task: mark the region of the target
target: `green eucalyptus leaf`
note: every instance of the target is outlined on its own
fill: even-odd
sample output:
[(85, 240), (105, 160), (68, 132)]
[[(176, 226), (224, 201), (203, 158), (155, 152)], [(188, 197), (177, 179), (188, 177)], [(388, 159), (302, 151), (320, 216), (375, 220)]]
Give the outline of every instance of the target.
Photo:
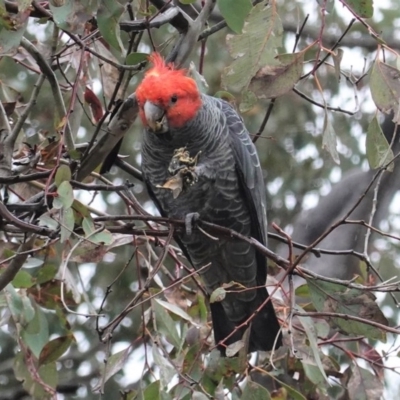
[(135, 52), (136, 53), (131, 53), (126, 57), (126, 61), (125, 61), (127, 65), (136, 65), (140, 63), (144, 62), (148, 60), (149, 54), (145, 53), (141, 53)]
[(179, 350), (181, 346), (183, 340), (179, 335), (177, 330), (175, 321), (171, 317), (164, 307), (157, 302), (153, 300), (152, 303), (152, 308), (154, 315), (156, 325), (156, 329), (158, 333), (162, 334), (168, 342), (172, 344), (175, 348)]
[[(48, 400), (54, 399), (56, 395), (56, 387), (58, 383), (58, 374), (55, 362), (40, 366), (36, 371), (35, 375), (32, 374), (32, 361), (28, 362), (25, 358), (23, 352), (19, 352), (16, 357), (14, 363), (14, 373), (17, 380), (21, 381), (24, 389), (31, 395), (33, 399)], [(53, 393), (48, 390), (51, 388)]]
[(63, 164), (59, 166), (55, 175), (55, 182), (58, 188), (60, 186), (62, 182), (66, 181), (70, 181), (72, 176), (71, 170), (70, 170), (69, 166)]
[[(347, 286), (323, 281), (317, 281), (311, 278), (307, 278), (312, 301), (316, 309), (321, 312), (337, 313), (344, 315), (349, 315), (365, 319), (366, 322), (371, 321), (387, 326), (388, 322), (381, 310), (375, 301), (375, 296), (370, 292), (352, 288), (348, 288)], [(328, 321), (331, 325), (339, 327), (341, 330), (350, 334), (362, 335), (370, 339), (379, 340), (386, 343), (386, 333), (378, 328), (369, 324), (348, 319), (349, 318), (332, 317)]]
[(43, 365), (44, 364), (48, 364), (58, 360), (69, 348), (71, 344), (75, 341), (74, 337), (71, 333), (67, 335), (58, 337), (50, 341), (45, 345), (41, 351), (39, 358), (39, 364)]
[(268, 1), (263, 1), (253, 7), (246, 20), (246, 22), (241, 35), (228, 35), (227, 42), (229, 51), (234, 60), (224, 71), (222, 75), (222, 87), (237, 91), (241, 91), (247, 88), (251, 80), (259, 70), (267, 65), (278, 65), (279, 61), (275, 59), (276, 53), (276, 49), (282, 45), (282, 24), (276, 11), (275, 7), (270, 6)]
[(123, 47), (120, 36), (120, 32), (119, 21), (122, 14), (124, 10), (124, 7), (114, 0), (102, 0), (98, 11), (97, 18), (98, 25), (100, 32), (107, 43), (111, 45), (115, 49), (120, 51)]
[(245, 24), (245, 20), (251, 9), (252, 5), (250, 0), (234, 0), (234, 7), (231, 0), (217, 0), (218, 7), (228, 26), (236, 33), (241, 33), (244, 25)]
[(62, 220), (60, 236), (61, 236), (60, 240), (62, 244), (63, 243), (70, 238), (74, 228), (75, 222), (73, 210), (70, 208), (66, 208), (68, 209), (62, 210)]
[(351, 367), (351, 373), (349, 381), (347, 385), (347, 389), (350, 399), (364, 400), (368, 400), (381, 399), (383, 395), (384, 388), (382, 380), (372, 373), (356, 364)]
[(295, 85), (299, 80), (303, 71), (304, 51), (296, 53), (282, 54), (275, 57), (279, 61), (279, 65), (267, 65), (259, 69), (256, 74), (251, 80), (248, 88), (259, 98), (271, 99), (276, 98), (285, 94), (292, 90)]
[(261, 385), (250, 380), (248, 380), (242, 394), (241, 399), (242, 400), (270, 400), (271, 398), (269, 391)]
[(339, 155), (337, 151), (337, 139), (336, 134), (330, 120), (327, 110), (325, 110), (324, 118), (323, 133), (322, 148), (326, 150), (331, 156), (333, 160), (336, 164), (340, 164), (340, 160)]
[(128, 357), (132, 349), (130, 345), (128, 347), (112, 355), (105, 360), (101, 367), (100, 373), (101, 377), (98, 384), (93, 387), (93, 391), (99, 391), (102, 387), (103, 384), (107, 382), (110, 378), (122, 369), (125, 365)]
[(12, 282), (12, 285), (16, 288), (28, 288), (34, 285), (35, 284), (35, 280), (27, 271), (21, 270), (19, 271), (18, 271), (14, 278)]
[(71, 185), (68, 181), (64, 181), (62, 182), (61, 182), (57, 190), (57, 194), (58, 196), (54, 199), (53, 203), (53, 207), (57, 209), (61, 209), (62, 208), (66, 209), (71, 207), (73, 203), (74, 199), (74, 195), (72, 186)]
[(394, 122), (400, 123), (400, 113), (399, 109), (400, 95), (400, 71), (396, 68), (384, 63), (376, 59), (370, 72), (370, 87), (372, 98), (379, 110), (385, 113), (390, 113), (392, 110), (394, 114)]
[(373, 0), (343, 0), (343, 2), (349, 6), (359, 17), (364, 18), (371, 18), (373, 15), (374, 10), (373, 7)]
[(38, 305), (34, 306), (35, 312), (34, 318), (22, 329), (21, 333), (21, 337), (23, 341), (30, 349), (37, 359), (38, 359), (43, 348), (49, 339), (49, 331), (48, 322), (45, 314), (41, 308)]
[[(368, 127), (366, 139), (366, 151), (367, 157), (369, 164), (372, 169), (376, 169), (386, 165), (394, 159), (394, 154), (386, 138), (383, 133), (380, 125), (376, 117), (374, 117)], [(388, 168), (389, 171), (393, 171), (394, 165), (395, 164), (391, 163)]]

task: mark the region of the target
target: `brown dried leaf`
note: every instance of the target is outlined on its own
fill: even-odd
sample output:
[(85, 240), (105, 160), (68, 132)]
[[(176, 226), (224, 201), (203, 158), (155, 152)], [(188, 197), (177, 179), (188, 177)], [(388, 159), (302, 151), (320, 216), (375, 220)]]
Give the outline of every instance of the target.
[(107, 246), (107, 250), (111, 250), (113, 248), (126, 245), (128, 244), (131, 245), (133, 241), (132, 235), (118, 234), (113, 234), (113, 239), (111, 244)]
[(183, 189), (183, 180), (181, 175), (177, 173), (177, 175), (171, 177), (167, 179), (167, 181), (162, 185), (157, 185), (157, 187), (159, 187), (172, 190), (173, 198), (176, 199), (182, 191)]
[(380, 399), (383, 393), (383, 384), (377, 377), (367, 370), (362, 368), (357, 365), (353, 365), (351, 369), (351, 375), (347, 386), (349, 399), (353, 400), (360, 399), (371, 400)]
[[(104, 75), (103, 84), (103, 90), (105, 98), (111, 98), (113, 94), (114, 90), (119, 78), (119, 73), (118, 69), (109, 63), (106, 62), (102, 64), (103, 77)], [(118, 64), (119, 62), (110, 51), (103, 43), (98, 41), (95, 46), (98, 53), (104, 57)], [(116, 97), (120, 97), (123, 89), (123, 84), (121, 86)]]
[(103, 260), (104, 256), (108, 251), (107, 247), (103, 245), (96, 244), (89, 241), (85, 241), (80, 245), (78, 249), (75, 250), (74, 254), (71, 258), (71, 262), (72, 261), (80, 263), (93, 262), (100, 262)]
[(53, 159), (57, 156), (59, 149), (60, 142), (57, 140), (49, 140), (48, 144), (41, 148), (40, 152), (41, 154), (41, 159), (45, 164), (47, 166), (54, 164), (54, 160)]
[(16, 102), (15, 101), (13, 102), (2, 102), (2, 104), (6, 113), (7, 116), (10, 117), (14, 111), (16, 106)]
[[(34, 286), (28, 289), (27, 288), (27, 292), (36, 302), (36, 303), (46, 308), (53, 309), (58, 305), (62, 305), (61, 298), (61, 281), (57, 279), (52, 279), (39, 286)], [(72, 292), (68, 290), (64, 294), (64, 302), (68, 305), (76, 305), (77, 303), (74, 299)]]
[(85, 100), (89, 105), (92, 112), (93, 116), (95, 122), (99, 122), (103, 116), (103, 109), (100, 100), (90, 88), (86, 87), (84, 94), (84, 98)]
[(168, 301), (170, 303), (175, 305), (179, 307), (185, 311), (187, 311), (189, 304), (187, 296), (187, 293), (183, 291), (180, 287), (176, 286), (173, 287), (165, 290), (164, 295)]
[(248, 89), (254, 93), (260, 98), (265, 98), (270, 99), (278, 97), (290, 91), (299, 80), (303, 71), (304, 51), (292, 54), (282, 54), (276, 57), (280, 61), (280, 65), (268, 65), (258, 70), (257, 74), (251, 79)]

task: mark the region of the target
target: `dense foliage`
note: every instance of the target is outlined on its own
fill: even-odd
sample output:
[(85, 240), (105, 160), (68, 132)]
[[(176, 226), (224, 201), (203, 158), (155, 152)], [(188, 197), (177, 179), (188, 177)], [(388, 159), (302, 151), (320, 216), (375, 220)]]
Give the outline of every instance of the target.
[[(0, 399), (102, 398), (107, 399), (364, 399), (397, 398), (400, 394), (397, 382), (400, 371), (398, 314), (399, 218), (397, 190), (400, 180), (399, 139), (395, 134), (399, 117), (400, 81), (398, 36), (393, 30), (400, 22), (397, 0), (373, 4), (372, 0), (265, 1), (235, 0), (94, 0), (0, 1)], [(270, 235), (268, 250), (251, 238), (245, 238), (268, 258), (270, 278), (267, 283), (283, 329), (284, 346), (271, 353), (248, 356), (241, 350), (233, 357), (221, 358), (212, 340), (207, 298), (202, 282), (173, 240), (173, 233), (183, 228), (183, 222), (160, 218), (145, 191), (140, 172), (141, 124), (138, 120), (134, 93), (152, 51), (158, 51), (170, 61), (187, 68), (201, 90), (232, 102), (242, 114), (258, 148), (266, 178)], [(100, 164), (123, 136), (118, 158), (109, 174), (99, 175)], [(215, 238), (237, 234), (200, 220), (196, 228)], [(214, 292), (210, 301), (219, 301), (230, 289), (229, 285)]]

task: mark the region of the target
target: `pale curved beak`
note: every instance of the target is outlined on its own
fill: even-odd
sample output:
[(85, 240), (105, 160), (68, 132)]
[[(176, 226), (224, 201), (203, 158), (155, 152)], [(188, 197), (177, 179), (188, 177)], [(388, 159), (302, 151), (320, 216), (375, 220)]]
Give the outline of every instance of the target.
[(166, 133), (169, 129), (168, 124), (165, 112), (162, 108), (147, 100), (144, 105), (144, 114), (148, 125), (153, 132), (158, 133)]

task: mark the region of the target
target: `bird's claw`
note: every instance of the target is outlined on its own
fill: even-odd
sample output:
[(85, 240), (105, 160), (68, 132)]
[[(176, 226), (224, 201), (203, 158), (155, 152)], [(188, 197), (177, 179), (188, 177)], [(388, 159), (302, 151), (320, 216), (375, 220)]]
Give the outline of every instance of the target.
[(173, 199), (176, 199), (185, 187), (191, 186), (198, 182), (199, 178), (199, 168), (197, 167), (197, 163), (200, 152), (194, 157), (190, 157), (190, 153), (183, 147), (174, 151), (174, 154), (168, 167), (168, 171), (171, 176), (165, 181), (163, 185), (157, 185), (159, 187), (172, 190)]
[(191, 186), (198, 182), (198, 176), (196, 172), (196, 167), (183, 167), (179, 172), (179, 174), (182, 178), (183, 183), (187, 186)]
[(189, 151), (187, 151), (185, 146), (174, 151), (174, 153), (168, 168), (168, 172), (172, 175), (175, 175), (183, 169), (187, 169), (196, 166), (200, 152), (194, 157), (191, 157)]
[(193, 229), (195, 226), (197, 220), (199, 219), (200, 215), (199, 213), (195, 212), (191, 213), (186, 214), (185, 219), (185, 227), (186, 233), (189, 237), (192, 233)]

